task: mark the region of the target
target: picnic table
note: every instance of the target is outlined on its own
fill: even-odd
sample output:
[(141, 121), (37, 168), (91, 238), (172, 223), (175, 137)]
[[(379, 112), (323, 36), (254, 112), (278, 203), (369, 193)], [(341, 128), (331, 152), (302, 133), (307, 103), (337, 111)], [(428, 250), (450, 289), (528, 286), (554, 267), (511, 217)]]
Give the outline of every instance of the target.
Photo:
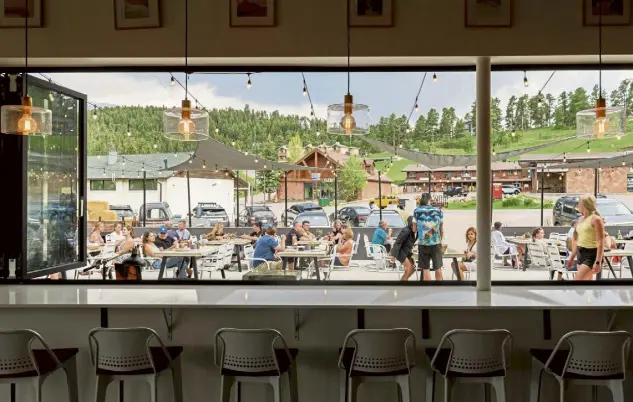
[(205, 246), (198, 249), (172, 249), (160, 251), (155, 253), (155, 256), (162, 259), (158, 278), (159, 280), (163, 278), (168, 258), (175, 257), (190, 257), (190, 267), (192, 268), (195, 279), (199, 279), (197, 267), (197, 259), (202, 258), (217, 251), (219, 247), (211, 246)]
[(286, 271), (287, 261), (285, 258), (312, 258), (314, 263), (317, 280), (321, 281), (320, 271), (318, 265), (318, 258), (324, 258), (328, 256), (328, 252), (324, 250), (299, 250), (287, 249), (276, 254), (283, 259), (283, 271)]

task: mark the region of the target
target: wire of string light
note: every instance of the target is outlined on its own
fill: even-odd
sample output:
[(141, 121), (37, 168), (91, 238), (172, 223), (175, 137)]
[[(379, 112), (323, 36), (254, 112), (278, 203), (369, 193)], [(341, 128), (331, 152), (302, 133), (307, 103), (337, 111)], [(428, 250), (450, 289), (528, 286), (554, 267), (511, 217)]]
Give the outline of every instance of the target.
[(541, 100), (542, 92), (543, 92), (545, 88), (549, 83), (557, 71), (555, 70), (554, 70), (544, 84), (540, 89), (537, 94), (538, 101), (540, 104)]
[[(36, 73), (39, 75), (50, 83), (60, 86), (61, 86), (58, 82), (54, 81), (51, 77), (43, 73)], [(86, 101), (86, 103), (96, 109), (97, 107), (98, 109), (98, 105), (89, 101)]]

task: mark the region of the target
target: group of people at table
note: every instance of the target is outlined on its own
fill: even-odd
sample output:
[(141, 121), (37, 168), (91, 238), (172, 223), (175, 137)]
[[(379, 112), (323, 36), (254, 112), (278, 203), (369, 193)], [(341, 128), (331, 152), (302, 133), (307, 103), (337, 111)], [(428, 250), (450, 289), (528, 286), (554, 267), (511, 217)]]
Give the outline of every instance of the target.
[[(430, 195), (422, 194), (420, 203), (411, 216), (407, 217), (407, 225), (399, 233), (396, 239), (392, 239), (392, 231), (383, 220), (372, 236), (371, 244), (384, 246), (392, 262), (399, 261), (405, 269), (401, 280), (407, 280), (416, 272), (413, 256), (414, 245), (418, 244), (418, 262), (423, 272), (422, 280), (430, 280), (433, 271), (436, 280), (442, 280), (444, 230), (443, 225), (444, 216), (442, 210), (433, 204)], [(306, 240), (317, 242), (322, 241), (332, 245), (335, 266), (346, 267), (350, 263), (354, 242), (354, 233), (350, 227), (344, 227), (340, 220), (335, 220), (331, 232), (319, 239), (310, 230), (309, 221), (295, 222), (288, 234), (277, 237), (277, 229), (271, 225), (263, 226), (258, 222), (254, 222), (252, 234), (240, 236), (254, 244), (253, 265), (255, 269), (264, 264), (271, 270), (280, 270), (283, 262), (277, 254), (287, 249), (297, 247), (299, 241)], [(615, 241), (604, 229), (604, 220), (597, 211), (595, 197), (586, 195), (579, 198), (578, 211), (582, 214), (572, 225), (567, 235), (568, 262), (567, 269), (576, 272), (575, 278), (579, 280), (590, 280), (601, 271), (605, 248), (615, 248)], [(137, 242), (141, 243), (144, 257), (157, 258), (152, 264), (154, 268), (159, 269), (161, 261), (156, 256), (161, 251), (173, 249), (186, 245), (191, 238), (191, 234), (185, 227), (186, 223), (183, 219), (174, 230), (171, 225), (160, 227), (157, 234), (147, 231), (139, 238), (134, 238), (134, 228), (117, 223), (108, 240), (115, 245), (114, 262), (121, 262), (130, 255)], [(465, 247), (462, 258), (453, 269), (463, 279), (464, 273), (476, 271), (477, 265), (476, 245), (477, 241), (477, 229), (471, 226), (465, 233)], [(520, 268), (523, 255), (526, 251), (525, 246), (509, 244), (501, 231), (501, 223), (496, 221), (491, 232), (494, 245), (508, 245), (502, 255), (518, 255), (511, 263), (516, 268)], [(187, 277), (191, 275), (187, 257), (170, 257), (165, 264), (169, 268), (177, 268), (177, 277)], [(89, 245), (104, 245), (103, 224), (99, 221), (89, 236)], [(205, 237), (210, 240), (227, 238), (220, 223)], [(545, 244), (545, 234), (542, 228), (536, 228), (531, 235), (532, 242)], [(297, 262), (295, 257), (285, 257), (288, 269), (293, 271)], [(503, 263), (509, 265), (506, 258)]]

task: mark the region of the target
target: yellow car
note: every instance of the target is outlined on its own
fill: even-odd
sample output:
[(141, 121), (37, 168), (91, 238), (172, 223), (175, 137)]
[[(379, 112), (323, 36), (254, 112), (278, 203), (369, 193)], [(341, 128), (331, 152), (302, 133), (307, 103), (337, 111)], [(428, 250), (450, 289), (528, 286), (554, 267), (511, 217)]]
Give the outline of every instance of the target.
[(399, 202), (399, 198), (393, 195), (383, 195), (381, 199), (377, 198), (373, 199), (369, 202), (370, 207), (375, 206), (377, 206), (382, 209), (386, 208), (389, 205), (398, 205), (400, 201)]

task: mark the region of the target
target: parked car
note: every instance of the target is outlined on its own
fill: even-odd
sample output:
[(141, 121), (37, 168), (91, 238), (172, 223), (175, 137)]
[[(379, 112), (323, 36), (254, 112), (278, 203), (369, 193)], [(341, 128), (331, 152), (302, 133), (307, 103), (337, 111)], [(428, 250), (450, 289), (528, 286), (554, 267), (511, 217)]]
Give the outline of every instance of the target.
[(451, 186), (453, 187), (449, 187), (443, 192), (444, 196), (449, 197), (466, 197), (468, 194), (468, 190), (460, 186)]
[(517, 195), (521, 193), (521, 189), (518, 187), (514, 185), (503, 185), (502, 188), (502, 192), (504, 196), (515, 195)]
[(330, 227), (331, 225), (327, 215), (324, 211), (310, 210), (311, 211), (304, 212), (296, 215), (292, 223), (297, 222), (302, 222), (306, 221), (310, 222), (311, 227)]
[(135, 217), (135, 214), (133, 210), (130, 205), (110, 205), (109, 208), (111, 211), (115, 211), (117, 215), (117, 219), (118, 221), (122, 221), (126, 218), (131, 218), (133, 221)]
[(374, 205), (378, 206), (382, 209), (383, 209), (390, 205), (398, 205), (399, 203), (399, 198), (394, 195), (382, 195), (380, 199), (377, 197), (371, 200), (370, 200), (369, 204), (370, 208)]
[(166, 224), (172, 221), (173, 215), (167, 202), (154, 202), (143, 204), (139, 209), (139, 222), (142, 226), (145, 220), (145, 227), (158, 227)]
[(330, 220), (333, 221), (337, 219), (341, 220), (344, 223), (348, 223), (352, 226), (360, 226), (367, 218), (371, 211), (368, 207), (362, 206), (350, 206), (348, 207), (344, 207), (338, 210), (338, 216), (334, 216), (334, 213), (330, 214)]
[(277, 226), (278, 220), (276, 216), (268, 206), (264, 205), (255, 205), (253, 206), (246, 206), (242, 212), (241, 210), (239, 219), (240, 225), (245, 226), (251, 225), (256, 222), (259, 222), (263, 225), (268, 224), (272, 224), (273, 226)]
[[(611, 226), (629, 226), (633, 225), (633, 212), (620, 201), (615, 199), (608, 198), (604, 196), (599, 196), (597, 200), (597, 209), (601, 216), (605, 219), (606, 225)], [(553, 221), (555, 226), (571, 226), (572, 221), (582, 216), (577, 210), (579, 197), (575, 196), (565, 196), (558, 199), (554, 205), (553, 214)]]
[[(382, 210), (382, 220), (386, 221), (391, 228), (404, 228), (406, 225), (406, 223), (398, 212), (394, 210)], [(377, 228), (379, 223), (381, 219), (380, 215), (380, 211), (372, 211), (365, 221), (361, 226), (371, 228)]]
[(281, 220), (284, 221), (286, 215), (287, 215), (289, 223), (293, 221), (296, 217), (298, 215), (304, 212), (313, 211), (320, 211), (325, 214), (322, 207), (317, 204), (311, 202), (302, 203), (293, 205), (284, 213), (282, 213)]
[(229, 216), (224, 208), (215, 202), (199, 202), (196, 207), (192, 211), (192, 221), (191, 223), (192, 227), (211, 227), (218, 223), (222, 223), (225, 227), (230, 225)]

